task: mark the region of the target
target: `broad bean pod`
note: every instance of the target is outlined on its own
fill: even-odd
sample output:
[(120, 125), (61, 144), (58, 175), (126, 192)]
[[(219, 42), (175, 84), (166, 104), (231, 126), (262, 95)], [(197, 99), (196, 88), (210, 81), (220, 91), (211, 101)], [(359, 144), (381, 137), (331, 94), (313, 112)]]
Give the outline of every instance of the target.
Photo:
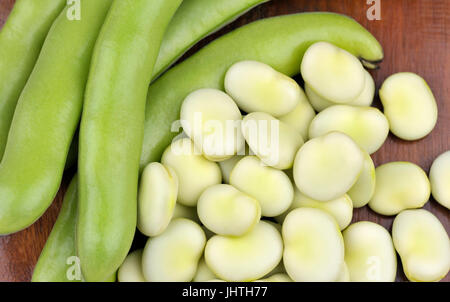
[(166, 31), (154, 69), (152, 78), (155, 79), (167, 69), (190, 48), (196, 43), (206, 36), (216, 31), (230, 23), (253, 8), (269, 0), (191, 0), (183, 2), (171, 21)]
[(79, 152), (79, 205), (76, 244), (83, 275), (87, 281), (102, 281), (116, 271), (122, 263), (130, 249), (136, 228), (137, 196), (140, 151), (142, 144), (147, 90), (151, 80), (152, 72), (166, 28), (182, 0), (120, 0), (113, 3), (97, 40), (93, 56), (87, 85), (80, 129)]
[[(72, 180), (65, 194), (62, 206), (52, 230), (43, 249), (33, 272), (32, 282), (48, 282), (81, 281), (81, 272), (76, 259), (75, 238), (75, 227), (76, 223), (78, 198), (77, 193), (77, 177), (75, 176)], [(66, 263), (72, 264), (72, 268)]]
[[(33, 272), (32, 278), (31, 282), (80, 282), (84, 280), (81, 271), (79, 259), (77, 256), (75, 243), (78, 200), (77, 188), (78, 182), (76, 174), (72, 179), (65, 193), (63, 203), (57, 219), (42, 251)], [(114, 272), (105, 282), (114, 282), (116, 279), (116, 273)]]
[(99, 31), (113, 0), (99, 0), (93, 1), (81, 0), (79, 9), (81, 16), (80, 20), (71, 20), (68, 15), (72, 7), (67, 6), (57, 18), (49, 32), (33, 71), (19, 99), (11, 126), (3, 159), (0, 165), (0, 234), (9, 234), (26, 228), (41, 216), (51, 203), (59, 188), (69, 148), (80, 118), (92, 52)]
[(39, 1), (31, 0), (17, 0), (7, 20), (0, 33), (0, 161), (2, 158), (15, 108), (20, 95), (32, 71), (40, 52), (46, 36), (52, 24), (65, 5), (66, 0), (43, 0)]

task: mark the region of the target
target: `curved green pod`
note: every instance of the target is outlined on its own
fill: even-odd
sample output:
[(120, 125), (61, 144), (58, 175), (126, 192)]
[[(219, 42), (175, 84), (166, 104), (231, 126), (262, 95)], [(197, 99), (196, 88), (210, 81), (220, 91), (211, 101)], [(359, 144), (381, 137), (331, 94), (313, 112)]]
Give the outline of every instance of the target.
[(167, 69), (190, 48), (204, 37), (210, 34), (232, 22), (240, 16), (255, 7), (270, 0), (189, 0), (183, 2), (171, 21), (166, 31), (154, 69), (152, 79), (156, 78)]
[(308, 47), (318, 41), (327, 41), (346, 50), (355, 55), (365, 62), (372, 62), (372, 66), (383, 59), (383, 50), (378, 41), (365, 29), (353, 19), (339, 14), (318, 12), (320, 13), (303, 13), (263, 19), (244, 26), (212, 42), (194, 55), (170, 70), (151, 85), (149, 89), (146, 114), (144, 141), (140, 165), (141, 169), (150, 162), (159, 160), (163, 151), (170, 143), (176, 132), (171, 132), (172, 123), (178, 119), (182, 101), (189, 93), (197, 89), (206, 87), (211, 88), (223, 89), (224, 77), (227, 70), (234, 63), (244, 60), (253, 60), (265, 63), (288, 76), (292, 76), (299, 73), (300, 65), (303, 55)]
[(81, 20), (70, 20), (67, 15), (73, 7), (69, 6), (59, 15), (49, 32), (35, 67), (19, 99), (11, 126), (3, 159), (0, 165), (0, 235), (16, 232), (30, 225), (41, 216), (51, 203), (58, 190), (64, 169), (68, 150), (79, 121), (92, 50), (99, 31), (113, 0), (100, 0), (92, 1), (80, 0)]
[(79, 152), (79, 206), (76, 244), (83, 275), (87, 281), (102, 281), (116, 271), (122, 263), (130, 249), (136, 228), (137, 198), (140, 153), (142, 145), (146, 98), (152, 72), (166, 28), (182, 0), (124, 0), (113, 2), (95, 46), (86, 92), (80, 129)]
[[(32, 279), (33, 282), (54, 282), (81, 281), (81, 271), (80, 267), (76, 267), (76, 260), (72, 262), (70, 257), (76, 257), (75, 242), (75, 229), (77, 213), (77, 177), (75, 176), (72, 180), (65, 194), (61, 210), (34, 269)], [(70, 269), (73, 264), (74, 266)]]
[(39, 1), (31, 0), (17, 0), (5, 24), (0, 32), (0, 161), (2, 158), (15, 108), (21, 92), (24, 87), (29, 76), (32, 71), (50, 27), (66, 3), (66, 0), (43, 0)]
[[(75, 244), (78, 199), (77, 188), (78, 182), (76, 174), (72, 180), (65, 194), (62, 206), (57, 219), (42, 251), (33, 272), (32, 278), (31, 282), (79, 282), (83, 281), (79, 260), (77, 256)], [(116, 276), (114, 273), (111, 277), (104, 281), (114, 282)]]

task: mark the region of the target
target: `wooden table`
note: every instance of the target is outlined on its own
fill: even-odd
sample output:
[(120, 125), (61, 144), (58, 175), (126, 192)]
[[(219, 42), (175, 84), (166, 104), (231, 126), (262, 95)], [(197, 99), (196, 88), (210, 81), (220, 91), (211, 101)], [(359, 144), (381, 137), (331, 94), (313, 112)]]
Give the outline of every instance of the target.
[[(378, 38), (385, 50), (385, 60), (381, 65), (381, 69), (371, 72), (375, 79), (378, 89), (386, 77), (395, 72), (408, 71), (416, 72), (425, 78), (433, 91), (438, 103), (439, 111), (439, 119), (436, 127), (432, 133), (422, 140), (414, 142), (404, 142), (390, 135), (386, 143), (373, 157), (376, 165), (397, 160), (414, 162), (427, 171), (436, 156), (450, 148), (450, 51), (449, 47), (450, 33), (450, 4), (448, 0), (379, 0), (381, 4), (381, 20), (368, 20), (366, 13), (370, 6), (363, 0), (273, 0), (248, 13), (214, 35), (199, 43), (187, 56), (217, 37), (239, 26), (264, 17), (308, 11), (330, 11), (346, 14), (356, 19)], [(23, 231), (12, 235), (0, 237), (0, 281), (29, 281), (36, 261), (57, 216), (68, 182), (75, 171), (68, 171), (63, 179), (60, 190), (51, 207), (35, 224)], [(394, 217), (381, 217), (366, 207), (355, 211), (353, 221), (368, 220), (376, 222), (390, 230)], [(450, 230), (449, 211), (432, 200), (424, 206), (439, 218), (449, 233)], [(0, 0), (0, 27), (3, 25), (15, 0)], [(406, 281), (399, 261), (398, 281)], [(135, 245), (141, 245), (143, 241), (141, 237)], [(377, 97), (375, 106), (381, 107)], [(448, 274), (444, 281), (450, 281)]]

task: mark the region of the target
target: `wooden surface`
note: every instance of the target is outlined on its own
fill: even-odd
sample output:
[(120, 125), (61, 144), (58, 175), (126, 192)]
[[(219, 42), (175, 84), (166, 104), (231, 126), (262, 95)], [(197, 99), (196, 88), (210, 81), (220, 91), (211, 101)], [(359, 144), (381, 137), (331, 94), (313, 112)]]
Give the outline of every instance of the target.
[[(433, 91), (439, 106), (439, 119), (436, 127), (430, 135), (420, 141), (412, 142), (405, 142), (390, 136), (382, 148), (372, 156), (376, 165), (392, 161), (410, 161), (419, 165), (428, 172), (431, 164), (436, 156), (450, 148), (450, 51), (449, 47), (450, 13), (450, 0), (381, 0), (381, 20), (368, 21), (365, 13), (369, 7), (364, 0), (273, 0), (250, 12), (219, 32), (199, 43), (188, 55), (218, 36), (247, 23), (264, 17), (308, 11), (330, 11), (346, 14), (356, 19), (378, 38), (385, 50), (385, 59), (380, 69), (372, 72), (378, 89), (386, 77), (395, 72), (408, 71), (416, 72), (425, 78)], [(29, 281), (35, 264), (47, 237), (57, 216), (63, 196), (73, 171), (67, 171), (60, 190), (53, 204), (40, 220), (24, 231), (12, 235), (0, 237), (0, 281)], [(353, 221), (368, 220), (376, 222), (390, 229), (394, 217), (383, 217), (374, 213), (366, 207), (355, 211)], [(450, 233), (449, 211), (432, 200), (424, 206), (436, 215)], [(0, 28), (4, 23), (15, 0), (0, 0)], [(398, 281), (406, 281), (399, 261)], [(140, 237), (135, 245), (141, 245), (143, 241)], [(380, 107), (378, 96), (374, 105)], [(450, 281), (448, 274), (444, 281)]]

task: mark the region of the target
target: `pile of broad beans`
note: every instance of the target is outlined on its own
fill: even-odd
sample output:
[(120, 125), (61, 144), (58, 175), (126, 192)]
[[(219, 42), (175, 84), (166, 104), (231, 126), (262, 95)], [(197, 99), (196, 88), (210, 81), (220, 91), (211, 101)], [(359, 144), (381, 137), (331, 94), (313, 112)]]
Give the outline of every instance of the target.
[[(0, 235), (15, 233), (33, 224), (49, 207), (58, 190), (65, 169), (76, 161), (78, 169), (65, 195), (61, 211), (33, 272), (33, 281), (247, 281), (283, 282), (298, 281), (394, 281), (397, 273), (397, 252), (407, 278), (412, 281), (437, 281), (447, 276), (450, 265), (450, 242), (446, 229), (432, 213), (421, 209), (431, 196), (444, 207), (450, 208), (450, 151), (443, 152), (434, 162), (428, 175), (414, 163), (398, 161), (375, 166), (370, 155), (380, 149), (390, 133), (409, 142), (426, 137), (436, 125), (438, 115), (435, 97), (422, 76), (406, 71), (389, 76), (378, 91), (384, 111), (371, 107), (376, 91), (374, 80), (364, 67), (373, 68), (384, 58), (381, 45), (366, 29), (347, 16), (323, 12), (294, 14), (258, 20), (218, 38), (175, 67), (170, 66), (198, 41), (265, 0), (132, 0), (81, 0), (67, 5), (65, 0), (18, 0), (0, 34)], [(366, 206), (378, 214), (395, 217), (391, 232), (374, 222), (362, 221), (351, 224), (354, 209)], [(130, 252), (136, 230), (149, 237), (144, 248)], [(291, 78), (300, 72), (304, 88)], [(77, 265), (68, 269), (69, 258)]]

